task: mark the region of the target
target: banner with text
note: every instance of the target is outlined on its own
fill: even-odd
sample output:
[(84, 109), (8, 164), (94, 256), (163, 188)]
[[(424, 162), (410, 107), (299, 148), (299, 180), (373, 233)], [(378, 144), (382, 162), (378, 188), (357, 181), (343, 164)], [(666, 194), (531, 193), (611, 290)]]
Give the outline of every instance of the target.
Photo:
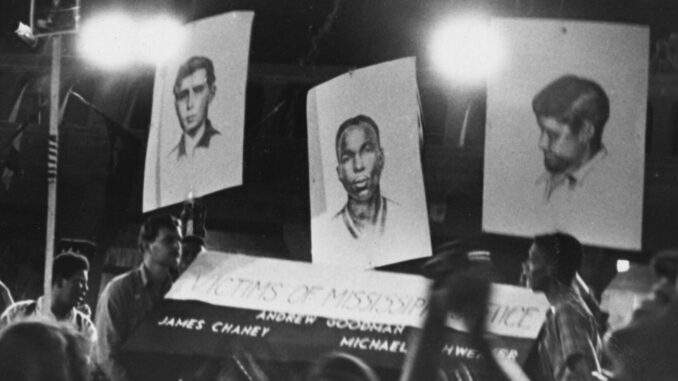
[[(430, 281), (420, 276), (374, 271), (361, 271), (299, 262), (214, 252), (208, 252), (200, 255), (187, 271), (177, 280), (166, 297), (170, 299), (199, 301), (219, 306), (261, 311), (274, 311), (280, 313), (317, 316), (332, 319), (414, 327), (420, 327), (428, 307), (427, 294)], [(549, 305), (544, 296), (523, 288), (494, 284), (489, 307), (488, 331), (496, 335), (532, 339), (537, 337)], [(460, 319), (450, 316), (449, 324), (453, 329), (464, 330)]]
[[(315, 362), (322, 354), (334, 351), (340, 351), (352, 354), (362, 359), (372, 367), (399, 370), (409, 349), (408, 339), (419, 329), (404, 325), (369, 322), (342, 318), (327, 318), (311, 315), (265, 310), (251, 310), (229, 307), (214, 306), (203, 302), (169, 300), (146, 319), (125, 345), (126, 360), (137, 379), (150, 380), (177, 379), (179, 372), (182, 379), (194, 379), (192, 372), (211, 359), (228, 359), (240, 352), (250, 353), (259, 359), (284, 363), (291, 362)], [(444, 337), (442, 366), (446, 369), (453, 370), (462, 366), (476, 374), (481, 374), (485, 371), (479, 350), (472, 343), (468, 334), (450, 328), (441, 333)], [(533, 339), (488, 335), (492, 350), (498, 358), (523, 364), (533, 346)]]

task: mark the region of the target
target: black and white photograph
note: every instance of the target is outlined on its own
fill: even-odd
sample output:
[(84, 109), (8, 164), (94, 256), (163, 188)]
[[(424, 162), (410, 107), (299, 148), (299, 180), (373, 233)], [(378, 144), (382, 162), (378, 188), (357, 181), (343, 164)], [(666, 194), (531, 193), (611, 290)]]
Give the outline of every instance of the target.
[(332, 0), (1, 0), (0, 5), (0, 327), (0, 381), (678, 381), (678, 23), (678, 0), (362, 1)]

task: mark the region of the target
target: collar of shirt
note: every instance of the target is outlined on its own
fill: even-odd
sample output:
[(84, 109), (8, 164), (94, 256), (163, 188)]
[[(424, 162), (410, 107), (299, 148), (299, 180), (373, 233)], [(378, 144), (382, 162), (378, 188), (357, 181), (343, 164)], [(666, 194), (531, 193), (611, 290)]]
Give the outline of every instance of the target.
[(566, 172), (562, 174), (554, 175), (547, 171), (546, 171), (537, 178), (536, 185), (545, 184), (545, 197), (547, 200), (552, 192), (556, 189), (566, 183), (572, 189), (583, 184), (586, 178), (591, 172), (594, 166), (605, 157), (607, 156), (607, 151), (605, 147), (601, 147), (601, 149), (588, 161), (583, 165), (575, 170), (570, 172)]
[(182, 133), (179, 143), (170, 151), (170, 154), (177, 152), (177, 158), (180, 159), (187, 156), (189, 151), (192, 156), (197, 148), (208, 148), (210, 143), (211, 138), (215, 135), (220, 135), (220, 132), (213, 127), (210, 120), (207, 118), (201, 132), (195, 134), (201, 137), (198, 139), (192, 138), (192, 142), (186, 143), (189, 139), (185, 133)]
[[(43, 306), (44, 300), (44, 296), (40, 296), (36, 301), (35, 311), (36, 315), (45, 317), (52, 320), (56, 321), (60, 320), (52, 313), (51, 308), (44, 312)], [(68, 313), (63, 320), (70, 321), (74, 319), (74, 308), (71, 308)]]
[[(357, 239), (363, 237), (368, 234), (356, 225), (355, 221), (349, 212), (348, 203), (344, 207), (341, 212), (343, 220), (352, 237)], [(384, 228), (387, 210), (387, 199), (384, 197), (380, 197), (380, 204), (377, 213), (374, 217), (372, 223), (374, 224), (378, 223), (379, 225), (380, 232), (383, 232)]]
[[(139, 278), (143, 287), (147, 289), (152, 287), (152, 282), (149, 271), (143, 263), (142, 263), (137, 270), (139, 274)], [(167, 291), (171, 288), (171, 278), (168, 271), (167, 275), (163, 281), (161, 287), (161, 291), (163, 295)]]
[(196, 131), (195, 135), (191, 136), (185, 132), (182, 136), (184, 142), (185, 152), (192, 154), (194, 154), (197, 147), (200, 147), (200, 144), (204, 138), (206, 128), (204, 123), (202, 126), (200, 126), (198, 131)]

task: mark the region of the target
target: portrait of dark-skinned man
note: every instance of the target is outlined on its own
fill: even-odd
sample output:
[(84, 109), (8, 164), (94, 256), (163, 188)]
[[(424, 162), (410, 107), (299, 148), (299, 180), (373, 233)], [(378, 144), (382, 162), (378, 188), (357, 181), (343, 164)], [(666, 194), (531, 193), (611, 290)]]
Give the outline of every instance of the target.
[(602, 87), (592, 80), (572, 75), (565, 75), (548, 84), (533, 98), (532, 105), (540, 132), (539, 139), (539, 148), (543, 153), (545, 171), (538, 179), (537, 183), (544, 186), (544, 201), (549, 201), (560, 194), (566, 194), (584, 186), (589, 176), (595, 176), (596, 168), (609, 155), (602, 141), (604, 128), (610, 114), (610, 102), (608, 96)]
[(378, 125), (370, 117), (363, 115), (358, 115), (343, 122), (338, 128), (335, 141), (336, 154), (338, 163), (336, 169), (339, 180), (347, 193), (347, 201), (343, 208), (334, 216), (333, 220), (341, 220), (352, 237), (357, 239), (372, 235), (381, 235), (385, 230), (388, 209), (397, 206), (381, 194), (380, 181), (385, 162), (383, 149), (381, 145)]
[(176, 155), (177, 160), (200, 157), (201, 152), (209, 149), (212, 142), (219, 137), (220, 133), (212, 124), (208, 115), (210, 105), (216, 93), (214, 65), (209, 58), (202, 56), (192, 56), (179, 67), (173, 89), (175, 101), (175, 108), (182, 132), (179, 142), (170, 152), (172, 156)]

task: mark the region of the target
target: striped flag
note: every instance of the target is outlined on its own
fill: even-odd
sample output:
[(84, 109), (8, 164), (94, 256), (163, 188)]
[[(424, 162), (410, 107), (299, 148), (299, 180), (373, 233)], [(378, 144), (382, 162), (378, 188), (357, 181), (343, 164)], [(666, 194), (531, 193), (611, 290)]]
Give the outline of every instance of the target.
[[(6, 191), (9, 191), (13, 179), (15, 175), (20, 176), (22, 172), (21, 161), (21, 148), (24, 132), (29, 123), (25, 121), (22, 121), (10, 138), (11, 144), (2, 169), (2, 173), (0, 179)], [(22, 87), (8, 118), (8, 122), (12, 123), (16, 123), (27, 88), (32, 84), (33, 80), (29, 79)], [(56, 155), (58, 154), (56, 144), (56, 137), (50, 136), (49, 143), (48, 168), (48, 178), (52, 178), (52, 175), (56, 176)], [(63, 120), (64, 114), (73, 86), (71, 86), (68, 90), (61, 105), (59, 113), (59, 125)]]
[[(58, 136), (50, 134), (48, 142), (47, 176), (48, 182), (56, 181), (58, 165)], [(59, 109), (58, 120), (57, 126), (60, 126), (63, 120), (63, 118), (68, 101), (73, 90), (73, 86), (70, 86), (65, 96)]]

